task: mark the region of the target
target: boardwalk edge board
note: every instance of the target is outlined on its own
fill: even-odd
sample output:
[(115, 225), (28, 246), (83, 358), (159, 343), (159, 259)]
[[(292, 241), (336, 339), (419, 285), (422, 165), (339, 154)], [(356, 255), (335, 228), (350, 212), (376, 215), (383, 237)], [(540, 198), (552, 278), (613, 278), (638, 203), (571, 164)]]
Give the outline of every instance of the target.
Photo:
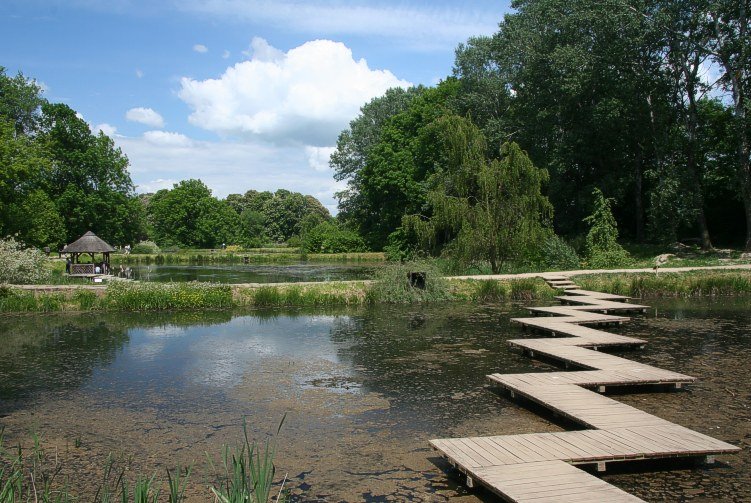
[(482, 485), (502, 498), (514, 502), (637, 502), (641, 500), (574, 466), (593, 465), (602, 473), (609, 462), (686, 457), (704, 457), (707, 463), (713, 463), (715, 455), (739, 452), (740, 448), (652, 415), (603, 395), (609, 386), (655, 385), (679, 388), (696, 380), (692, 377), (597, 351), (598, 347), (643, 347), (647, 341), (605, 332), (585, 325), (619, 324), (629, 319), (612, 313), (637, 311), (646, 312), (647, 306), (630, 304), (628, 297), (583, 290), (564, 276), (545, 275), (544, 279), (552, 287), (565, 290), (566, 294), (558, 298), (564, 305), (550, 308), (529, 308), (530, 312), (547, 316), (512, 319), (524, 327), (546, 332), (547, 338), (509, 340), (509, 344), (531, 356), (541, 355), (582, 370), (517, 374), (492, 374), (487, 377), (492, 383), (507, 391), (512, 398), (520, 396), (587, 428), (583, 430), (548, 433), (441, 439), (430, 440), (430, 445), (467, 477), (467, 487)]

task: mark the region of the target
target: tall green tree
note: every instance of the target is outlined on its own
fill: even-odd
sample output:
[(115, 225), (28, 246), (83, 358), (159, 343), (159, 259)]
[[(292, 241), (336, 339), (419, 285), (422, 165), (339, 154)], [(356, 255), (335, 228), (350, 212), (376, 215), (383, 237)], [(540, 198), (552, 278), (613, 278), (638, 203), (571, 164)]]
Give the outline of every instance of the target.
[(432, 187), (427, 196), (431, 213), (429, 218), (413, 215), (404, 218), (403, 225), (409, 231), (414, 230), (426, 248), (434, 252), (441, 248), (451, 257), (464, 265), (489, 263), (493, 273), (498, 273), (506, 262), (532, 255), (550, 233), (553, 207), (541, 191), (548, 178), (547, 172), (534, 166), (525, 152), (515, 142), (502, 145), (499, 159), (488, 160), (486, 140), (479, 129), (467, 119), (451, 115), (439, 119), (434, 125), (445, 154), (446, 166), (430, 178)]

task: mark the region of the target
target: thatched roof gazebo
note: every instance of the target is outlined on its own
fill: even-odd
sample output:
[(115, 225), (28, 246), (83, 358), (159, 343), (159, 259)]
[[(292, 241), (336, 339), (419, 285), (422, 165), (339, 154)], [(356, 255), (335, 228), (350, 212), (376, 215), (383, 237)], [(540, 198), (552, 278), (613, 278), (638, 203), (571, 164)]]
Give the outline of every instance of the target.
[[(99, 273), (108, 274), (110, 267), (110, 253), (116, 251), (113, 247), (95, 235), (93, 232), (89, 231), (76, 241), (63, 248), (62, 252), (70, 255), (71, 262), (69, 273), (72, 275), (97, 275), (96, 268), (99, 267)], [(88, 254), (91, 258), (91, 263), (79, 263), (79, 259), (82, 254)], [(95, 258), (98, 253), (102, 254), (103, 258), (101, 263), (97, 264)]]

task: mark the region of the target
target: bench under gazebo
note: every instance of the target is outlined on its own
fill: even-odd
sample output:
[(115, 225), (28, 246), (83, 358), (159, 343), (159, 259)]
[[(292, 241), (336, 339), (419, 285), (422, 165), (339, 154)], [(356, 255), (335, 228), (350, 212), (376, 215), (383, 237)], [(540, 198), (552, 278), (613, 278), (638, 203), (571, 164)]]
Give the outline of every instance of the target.
[[(94, 276), (98, 274), (108, 274), (110, 270), (110, 253), (116, 251), (113, 247), (94, 234), (93, 232), (89, 231), (76, 241), (63, 248), (62, 252), (69, 255), (71, 262), (69, 273), (72, 276)], [(80, 263), (80, 257), (85, 254), (91, 256), (91, 263)], [(95, 258), (96, 254), (103, 254), (102, 262), (97, 263)], [(96, 266), (100, 266), (100, 271), (96, 272)]]

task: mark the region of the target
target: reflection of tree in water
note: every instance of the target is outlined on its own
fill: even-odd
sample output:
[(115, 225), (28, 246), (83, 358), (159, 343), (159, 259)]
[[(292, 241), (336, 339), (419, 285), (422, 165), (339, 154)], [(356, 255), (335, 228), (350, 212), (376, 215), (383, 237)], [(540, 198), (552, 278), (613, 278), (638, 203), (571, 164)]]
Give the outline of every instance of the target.
[(452, 404), (452, 396), (459, 394), (468, 398), (460, 401), (462, 414), (486, 411), (498, 402), (493, 395), (484, 391), (485, 375), (492, 372), (529, 371), (529, 362), (518, 355), (507, 350), (505, 341), (520, 334), (509, 325), (510, 306), (479, 306), (471, 304), (453, 303), (436, 305), (406, 306), (382, 305), (369, 308), (351, 316), (337, 319), (332, 328), (331, 339), (340, 345), (339, 357), (360, 371), (364, 389), (382, 394), (392, 402), (392, 411), (399, 410), (409, 415), (426, 419), (440, 415), (435, 411), (436, 403)]
[(212, 325), (229, 322), (233, 313), (225, 311), (208, 312), (140, 313), (120, 313), (73, 315), (34, 315), (0, 319), (0, 412), (5, 412), (20, 405), (19, 401), (33, 399), (41, 393), (48, 391), (68, 391), (78, 388), (86, 382), (97, 368), (106, 367), (114, 361), (119, 351), (128, 343), (130, 330), (137, 328), (150, 328), (154, 327)]

